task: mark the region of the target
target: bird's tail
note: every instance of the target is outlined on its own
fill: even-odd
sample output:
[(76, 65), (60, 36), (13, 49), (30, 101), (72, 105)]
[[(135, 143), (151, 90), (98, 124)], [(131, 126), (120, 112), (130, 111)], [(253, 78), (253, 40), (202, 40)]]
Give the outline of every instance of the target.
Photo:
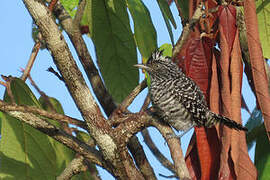
[(211, 118), (212, 116), (212, 122), (215, 121), (217, 123), (221, 123), (229, 127), (230, 128), (236, 129), (237, 130), (241, 130), (248, 131), (248, 129), (240, 124), (228, 118), (223, 116), (210, 111), (210, 113), (209, 111)]

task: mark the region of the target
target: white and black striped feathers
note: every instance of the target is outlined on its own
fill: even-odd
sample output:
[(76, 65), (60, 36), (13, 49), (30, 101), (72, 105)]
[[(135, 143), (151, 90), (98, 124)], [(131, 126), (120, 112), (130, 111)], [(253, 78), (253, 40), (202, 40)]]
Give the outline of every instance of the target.
[(222, 123), (227, 126), (239, 130), (246, 130), (246, 128), (239, 124), (227, 118), (212, 112), (208, 108), (202, 92), (193, 80), (192, 80), (183, 73), (176, 64), (172, 62), (171, 58), (162, 56), (162, 51), (155, 51), (152, 55), (148, 60), (146, 65), (135, 65), (138, 67), (146, 70), (150, 77), (151, 81), (149, 91), (152, 104), (155, 110), (157, 115), (167, 123), (173, 127), (178, 130), (184, 131), (194, 126), (201, 126), (210, 127), (217, 123)]

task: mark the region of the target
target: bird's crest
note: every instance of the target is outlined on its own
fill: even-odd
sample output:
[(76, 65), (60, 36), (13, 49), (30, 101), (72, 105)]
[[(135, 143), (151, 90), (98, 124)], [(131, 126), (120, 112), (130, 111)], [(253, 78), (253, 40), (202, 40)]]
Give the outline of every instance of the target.
[(156, 49), (152, 54), (150, 58), (148, 59), (147, 64), (152, 64), (153, 62), (162, 61), (166, 62), (171, 58), (163, 56), (163, 51), (165, 50), (162, 50)]
[(161, 58), (163, 54), (163, 50), (156, 49), (152, 54), (152, 59), (156, 60), (160, 59), (160, 56)]

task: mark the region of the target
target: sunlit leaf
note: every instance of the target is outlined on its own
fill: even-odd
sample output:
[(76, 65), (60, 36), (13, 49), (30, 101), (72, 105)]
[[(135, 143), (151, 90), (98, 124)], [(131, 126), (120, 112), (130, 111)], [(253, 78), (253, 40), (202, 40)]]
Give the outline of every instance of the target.
[(163, 50), (163, 56), (167, 56), (171, 57), (172, 55), (172, 45), (167, 43), (166, 43), (159, 47), (159, 50)]
[(1, 111), (0, 113), (0, 136), (1, 134), (2, 122), (3, 113)]
[[(74, 18), (77, 11), (78, 3), (79, 5), (79, 0), (60, 0), (61, 3), (65, 9), (71, 17), (72, 18)], [(86, 13), (85, 12), (81, 20), (80, 24), (82, 25), (86, 25), (88, 24), (87, 21)]]
[(72, 18), (73, 17), (74, 17), (76, 13), (78, 4), (79, 2), (79, 0), (60, 0), (61, 3), (66, 10)]
[(270, 58), (270, 1), (264, 0), (257, 0), (256, 3), (256, 10), (258, 21), (259, 29), (260, 39), (262, 46), (263, 54), (265, 58)]
[(133, 36), (130, 26), (130, 24), (125, 1), (107, 0), (89, 0), (86, 8), (89, 27), (90, 33), (95, 46), (99, 67), (106, 86), (113, 97), (117, 102), (121, 102), (130, 92), (138, 83), (139, 76), (138, 70), (132, 66), (137, 63), (137, 58), (135, 42)]
[[(0, 156), (1, 160), (0, 173), (0, 179), (3, 178), (12, 177), (15, 179), (35, 179), (35, 177), (43, 176), (44, 179), (55, 178), (55, 176), (58, 171), (58, 169), (54, 160), (56, 158), (56, 154), (49, 140), (49, 137), (28, 125), (4, 113), (2, 120), (2, 127), (1, 134), (2, 136), (0, 148), (1, 153)], [(20, 105), (30, 105), (38, 107), (41, 107), (37, 100), (31, 91), (24, 82), (18, 79), (12, 80), (10, 85), (14, 98), (15, 102)], [(7, 92), (3, 101), (10, 102), (10, 98), (8, 97)]]
[[(1, 130), (0, 153), (0, 159), (1, 163), (0, 170), (0, 179), (18, 179), (22, 180), (35, 179), (55, 179), (65, 168), (74, 157), (75, 153), (70, 149), (32, 127), (13, 117), (4, 113), (1, 119), (2, 128)], [(41, 105), (27, 85), (21, 80), (15, 77), (10, 84), (10, 88), (17, 105), (24, 105), (35, 106), (39, 108), (47, 106)], [(63, 113), (60, 103), (55, 99), (51, 100), (53, 108), (59, 113)], [(9, 96), (5, 92), (4, 101), (11, 102)], [(89, 179), (88, 177), (83, 179)]]

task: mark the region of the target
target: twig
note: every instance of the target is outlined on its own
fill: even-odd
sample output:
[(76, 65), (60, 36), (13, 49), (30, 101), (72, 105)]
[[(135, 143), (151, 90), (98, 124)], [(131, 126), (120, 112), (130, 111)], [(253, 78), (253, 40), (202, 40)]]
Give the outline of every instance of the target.
[[(108, 122), (109, 122), (111, 127), (114, 127), (121, 123), (131, 118), (130, 117), (131, 113), (127, 110), (127, 108), (138, 95), (142, 90), (147, 87), (146, 80), (143, 80), (138, 86), (133, 89), (133, 90), (124, 100), (113, 113), (110, 117)], [(146, 106), (147, 101), (146, 103), (145, 101), (144, 106)], [(143, 112), (142, 110), (139, 112)], [(143, 106), (142, 108), (144, 108)]]
[(173, 175), (169, 176), (165, 175), (159, 173), (159, 176), (166, 178), (169, 178), (167, 179), (172, 178), (176, 178), (178, 176)]
[(174, 134), (173, 130), (169, 126), (162, 124), (159, 120), (154, 117), (153, 117), (146, 112), (139, 112), (141, 113), (136, 113), (127, 115), (127, 117), (125, 121), (124, 121), (115, 128), (113, 132), (113, 135), (117, 141), (117, 142), (121, 147), (125, 147), (128, 142), (133, 135), (140, 131), (144, 128), (152, 125), (156, 127), (167, 141), (171, 154), (172, 158), (174, 162), (175, 171), (177, 175), (180, 179), (190, 179), (189, 173), (185, 163), (184, 157), (181, 148), (180, 144), (180, 140), (177, 138), (168, 138), (167, 135), (170, 134)]
[(155, 180), (156, 178), (153, 169), (150, 164), (140, 143), (137, 137), (138, 136), (133, 136), (130, 141), (129, 140), (128, 147), (129, 149), (132, 154), (135, 161), (136, 165), (140, 171), (143, 175), (145, 179), (150, 180)]
[(176, 57), (179, 53), (184, 44), (188, 38), (189, 35), (191, 30), (199, 20), (201, 16), (202, 16), (204, 12), (203, 7), (203, 3), (200, 3), (197, 7), (197, 8), (194, 13), (190, 21), (184, 27), (181, 35), (173, 49), (172, 55), (172, 59), (175, 59)]
[[(100, 180), (100, 179), (97, 175), (97, 171), (94, 165), (94, 167), (93, 168), (93, 164), (85, 160), (84, 157), (79, 154), (76, 154), (75, 157), (68, 165), (64, 170), (57, 178), (57, 180), (67, 180), (71, 179), (74, 175), (78, 174), (83, 171), (87, 171), (86, 170), (90, 171), (91, 177), (96, 180)], [(93, 148), (95, 147), (95, 144), (92, 138), (90, 138), (86, 144)], [(78, 131), (78, 129), (74, 129), (75, 133), (79, 132)]]
[[(21, 77), (22, 80), (25, 81), (30, 73), (31, 70), (37, 55), (40, 49), (41, 45), (41, 41), (39, 40), (39, 41), (35, 43), (34, 47), (32, 48), (32, 52), (29, 59), (26, 67), (24, 71), (22, 76)], [(54, 7), (58, 0), (52, 0), (50, 4), (49, 5), (49, 10), (52, 11)], [(37, 36), (41, 38), (40, 39), (42, 39), (42, 37), (40, 33), (40, 31)]]
[(33, 80), (30, 74), (29, 73), (28, 77), (32, 86), (36, 89), (39, 94), (46, 99), (48, 99), (48, 96), (42, 91), (40, 89)]
[(7, 84), (5, 82), (1, 81), (0, 80), (0, 84), (6, 87), (7, 87)]
[[(31, 84), (38, 92), (44, 100), (46, 105), (48, 106), (48, 110), (53, 112), (56, 113), (57, 113), (56, 109), (55, 108), (52, 104), (49, 97), (42, 91), (39, 88), (32, 78), (30, 74), (29, 73), (28, 77), (31, 83)], [(65, 130), (67, 133), (72, 134), (72, 130), (68, 125), (68, 123), (60, 121), (59, 122), (63, 130)]]
[(47, 71), (52, 73), (60, 80), (64, 82), (64, 80), (62, 76), (51, 67), (50, 66), (47, 70)]
[(134, 88), (134, 89), (124, 100), (121, 104), (120, 104), (118, 109), (119, 109), (124, 112), (125, 112), (128, 107), (138, 95), (140, 92), (144, 90), (147, 86), (147, 83), (145, 78), (138, 86)]
[(36, 44), (35, 42), (34, 48), (33, 46), (32, 52), (29, 59), (26, 67), (23, 72), (23, 76), (22, 74), (21, 78), (24, 82), (27, 78), (30, 72), (35, 60), (38, 53), (41, 45), (40, 41), (39, 40)]
[(18, 111), (28, 113), (32, 113), (37, 114), (44, 117), (55, 120), (59, 120), (58, 121), (72, 124), (87, 130), (86, 122), (78, 120), (68, 116), (56, 113), (46, 111), (32, 106), (14, 105), (10, 105), (10, 104), (3, 102), (5, 101), (0, 100), (0, 109), (4, 111)]
[(191, 178), (189, 174), (188, 168), (187, 168), (183, 154), (180, 143), (180, 139), (178, 138), (170, 138), (169, 139), (168, 134), (173, 134), (175, 135), (171, 127), (164, 125), (157, 121), (152, 121), (152, 125), (156, 127), (160, 132), (162, 134), (166, 141), (170, 150), (171, 156), (173, 160), (176, 173), (176, 175), (181, 179), (186, 179), (184, 180), (191, 179)]
[(83, 164), (83, 160), (84, 160), (83, 156), (79, 156), (75, 158), (68, 164), (68, 165), (64, 170), (56, 179), (59, 180), (68, 180), (72, 178), (72, 176), (73, 176), (80, 173), (80, 172), (85, 171), (87, 167)]
[(163, 155), (155, 145), (151, 138), (149, 134), (148, 129), (145, 129), (142, 131), (142, 135), (144, 139), (144, 141), (150, 150), (160, 163), (169, 170), (175, 174), (176, 174), (175, 168), (173, 164)]
[[(145, 129), (142, 131), (142, 135), (146, 144), (149, 148), (151, 151), (163, 166), (165, 167), (175, 174), (176, 174), (176, 171), (174, 165), (160, 152), (153, 142), (151, 138), (147, 129)], [(148, 94), (140, 111), (140, 112), (144, 112), (148, 106), (150, 102), (150, 99), (149, 94)]]
[[(141, 91), (145, 88), (147, 87), (146, 80), (145, 80), (142, 82), (136, 87), (134, 89), (124, 100), (119, 106), (113, 113), (110, 117), (108, 122), (109, 122), (111, 127), (117, 126), (119, 124), (125, 121), (131, 117), (128, 115), (132, 114), (127, 110), (127, 108)], [(139, 111), (142, 112), (144, 111)], [(147, 103), (146, 101), (145, 103)]]
[(74, 18), (72, 24), (73, 22), (73, 26), (78, 27), (79, 27), (81, 20), (83, 16), (86, 3), (86, 0), (82, 0), (78, 2), (80, 3), (79, 4)]
[(9, 76), (8, 77), (3, 75), (0, 76), (6, 81), (6, 82), (4, 86), (6, 87), (6, 91), (10, 99), (11, 103), (11, 104), (15, 104), (15, 99), (11, 90), (10, 83), (12, 81), (13, 77)]
[(141, 112), (146, 111), (150, 103), (150, 100), (149, 93), (148, 93), (141, 108), (140, 111)]

